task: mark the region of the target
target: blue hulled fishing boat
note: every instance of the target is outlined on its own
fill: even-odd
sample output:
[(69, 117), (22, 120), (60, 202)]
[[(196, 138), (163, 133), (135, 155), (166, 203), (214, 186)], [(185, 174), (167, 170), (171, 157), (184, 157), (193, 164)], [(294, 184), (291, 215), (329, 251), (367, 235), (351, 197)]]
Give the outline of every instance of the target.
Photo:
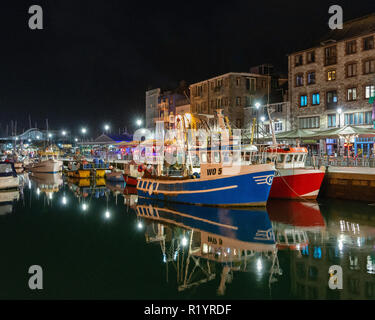
[(201, 165), (201, 173), (200, 177), (196, 179), (190, 178), (172, 178), (168, 177), (150, 178), (143, 178), (137, 181), (138, 196), (152, 199), (182, 203), (215, 206), (265, 206), (267, 202), (275, 171), (273, 165), (265, 164), (246, 166), (242, 166), (237, 170), (212, 164), (213, 165)]

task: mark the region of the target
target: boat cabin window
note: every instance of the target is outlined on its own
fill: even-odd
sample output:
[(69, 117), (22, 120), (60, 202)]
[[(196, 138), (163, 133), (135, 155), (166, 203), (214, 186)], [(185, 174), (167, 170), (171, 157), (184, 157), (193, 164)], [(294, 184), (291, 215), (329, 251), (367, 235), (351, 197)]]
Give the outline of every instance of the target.
[(6, 173), (12, 173), (13, 171), (11, 164), (5, 163), (4, 164), (0, 164), (0, 174), (3, 173), (3, 174)]
[(201, 163), (207, 163), (208, 157), (207, 153), (206, 152), (202, 152), (200, 155)]
[(294, 156), (294, 162), (297, 162), (298, 160), (299, 156), (300, 155), (296, 154)]
[(283, 163), (285, 159), (285, 155), (283, 154), (278, 154), (277, 161), (279, 163)]
[(300, 154), (298, 158), (298, 161), (300, 162), (304, 161), (303, 160), (304, 155), (302, 154)]
[(215, 151), (213, 155), (213, 162), (216, 163), (220, 163), (221, 161), (220, 153), (219, 151)]
[(293, 159), (293, 155), (289, 154), (287, 155), (286, 156), (286, 163), (291, 163)]

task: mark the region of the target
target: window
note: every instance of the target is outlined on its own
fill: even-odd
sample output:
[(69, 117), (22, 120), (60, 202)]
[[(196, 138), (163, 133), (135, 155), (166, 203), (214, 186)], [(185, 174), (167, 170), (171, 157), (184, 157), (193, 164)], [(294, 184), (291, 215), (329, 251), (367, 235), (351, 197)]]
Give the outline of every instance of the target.
[(327, 106), (332, 108), (336, 106), (338, 101), (337, 92), (338, 91), (335, 90), (327, 92), (326, 98)]
[(297, 55), (295, 58), (295, 65), (296, 67), (302, 65), (303, 63), (303, 59), (302, 55)]
[(370, 50), (374, 48), (374, 40), (372, 35), (371, 37), (367, 37), (363, 39), (363, 50)]
[(315, 72), (309, 72), (307, 76), (308, 84), (315, 84)]
[(366, 113), (360, 112), (358, 113), (346, 113), (344, 116), (345, 121), (345, 125), (362, 125), (367, 123), (365, 123), (366, 119)]
[(350, 101), (355, 101), (357, 98), (357, 92), (356, 88), (351, 88), (347, 89), (347, 100)]
[(365, 112), (365, 124), (372, 124), (372, 113), (371, 111), (369, 112)]
[(250, 91), (255, 91), (256, 89), (256, 79), (254, 78), (247, 78), (246, 81), (246, 89)]
[(296, 84), (297, 88), (299, 86), (303, 86), (303, 74), (297, 74), (296, 77)]
[(241, 104), (241, 97), (236, 97), (236, 106), (240, 106)]
[(282, 113), (283, 111), (283, 104), (281, 103), (279, 104), (277, 104), (275, 108), (275, 112)]
[(262, 88), (266, 88), (266, 81), (264, 80), (262, 80)]
[(236, 79), (236, 85), (239, 86), (240, 86), (241, 82), (241, 80), (238, 76)]
[(313, 94), (312, 95), (312, 105), (319, 105), (320, 103), (320, 95), (319, 93), (315, 93)]
[(276, 122), (274, 123), (275, 127), (275, 132), (279, 132), (283, 130), (282, 122)]
[(346, 98), (348, 101), (352, 101), (357, 100), (357, 88), (349, 88), (347, 91)]
[(374, 96), (375, 96), (375, 86), (373, 85), (367, 85), (369, 86), (365, 86), (365, 98), (368, 99)]
[(301, 95), (300, 98), (300, 106), (303, 107), (307, 106), (307, 95)]
[(252, 96), (246, 96), (246, 107), (249, 107), (253, 105), (253, 100)]
[(336, 70), (330, 70), (332, 71), (328, 71), (327, 74), (327, 80), (330, 81), (336, 80)]
[(332, 46), (332, 47), (325, 48), (325, 65), (329, 65), (336, 64), (337, 62), (336, 46)]
[(241, 119), (236, 119), (236, 128), (241, 128), (242, 124)]
[(307, 55), (307, 63), (311, 63), (315, 62), (315, 51), (310, 51), (312, 52), (308, 52)]
[(312, 117), (300, 118), (299, 121), (299, 128), (302, 129), (308, 129), (319, 128), (320, 126), (320, 118), (319, 116), (317, 117)]
[(357, 50), (356, 45), (356, 40), (352, 40), (354, 41), (348, 41), (346, 44), (346, 54), (352, 54), (356, 53)]
[(357, 64), (355, 63), (351, 63), (353, 64), (348, 64), (346, 67), (346, 76), (349, 77), (353, 77), (357, 75)]
[(369, 60), (364, 62), (364, 74), (366, 74), (375, 73), (375, 60)]
[(328, 116), (328, 127), (336, 127), (336, 114), (331, 114), (329, 115)]

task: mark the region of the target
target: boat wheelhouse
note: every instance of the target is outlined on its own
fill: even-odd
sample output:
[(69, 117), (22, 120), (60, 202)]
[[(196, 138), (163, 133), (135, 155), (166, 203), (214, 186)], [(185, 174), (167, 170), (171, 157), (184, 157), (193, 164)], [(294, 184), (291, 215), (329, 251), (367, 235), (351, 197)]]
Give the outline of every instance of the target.
[(270, 193), (270, 198), (285, 199), (317, 199), (325, 173), (325, 167), (318, 168), (308, 167), (305, 165), (308, 153), (308, 150), (304, 147), (274, 146), (276, 147), (268, 147), (264, 149), (267, 159), (271, 162), (275, 163), (276, 171), (272, 187)]

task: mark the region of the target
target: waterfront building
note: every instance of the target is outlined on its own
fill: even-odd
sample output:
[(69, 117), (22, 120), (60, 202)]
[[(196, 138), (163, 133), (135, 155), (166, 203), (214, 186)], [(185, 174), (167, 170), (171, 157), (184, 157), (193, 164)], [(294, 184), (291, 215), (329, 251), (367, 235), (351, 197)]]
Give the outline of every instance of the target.
[(154, 129), (157, 121), (164, 121), (165, 123), (174, 122), (174, 119), (172, 122), (171, 116), (175, 116), (181, 112), (183, 113), (190, 112), (189, 94), (189, 90), (184, 81), (181, 81), (179, 87), (172, 90), (165, 90), (163, 91), (159, 88), (151, 90), (146, 91), (146, 128), (150, 129)]
[(267, 94), (267, 89), (270, 80), (270, 76), (251, 73), (239, 73), (231, 72), (195, 83), (190, 86), (191, 98), (191, 109), (193, 113), (214, 115), (215, 109), (224, 109), (224, 115), (228, 117), (232, 128), (243, 128), (244, 124), (244, 108), (254, 106), (257, 100), (264, 99)]
[[(373, 127), (372, 106), (369, 102), (370, 98), (375, 95), (375, 13), (367, 16), (345, 22), (342, 30), (338, 29), (331, 31), (311, 47), (293, 53), (288, 56), (289, 74), (289, 99), (293, 115), (291, 124), (293, 129), (324, 129), (338, 127), (346, 125), (357, 125), (367, 127)], [(339, 143), (333, 138), (320, 141), (320, 152), (331, 154), (337, 153), (342, 154), (343, 143)], [(371, 155), (374, 142), (374, 138), (364, 141), (357, 139), (351, 147), (355, 152)]]
[[(231, 72), (202, 81), (195, 83), (190, 86), (191, 98), (191, 108), (193, 113), (213, 115), (216, 109), (224, 109), (224, 115), (228, 117), (232, 128), (238, 128), (248, 130), (251, 128), (252, 120), (258, 117), (258, 123), (265, 114), (265, 120), (268, 120), (266, 109), (267, 104), (279, 103), (285, 101), (287, 89), (287, 79), (282, 77), (274, 72), (272, 65), (265, 64), (250, 68), (250, 72)], [(279, 116), (287, 113), (286, 105), (283, 110), (279, 109)], [(259, 103), (261, 106), (258, 113), (255, 106)]]

